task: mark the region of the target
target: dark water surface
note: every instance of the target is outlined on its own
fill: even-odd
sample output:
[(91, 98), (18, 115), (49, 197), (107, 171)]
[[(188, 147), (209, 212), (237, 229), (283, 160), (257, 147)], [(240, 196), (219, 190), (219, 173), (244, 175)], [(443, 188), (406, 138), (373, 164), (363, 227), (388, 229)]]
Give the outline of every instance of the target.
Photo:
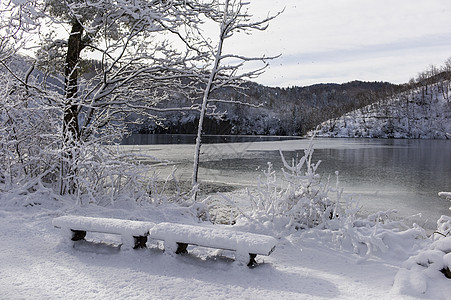
[[(197, 135), (191, 134), (132, 134), (132, 135), (124, 139), (121, 144), (126, 145), (147, 145), (170, 144), (195, 144)], [(247, 142), (270, 141), (276, 141), (294, 139), (301, 139), (298, 137), (272, 136), (263, 136), (241, 135), (203, 135), (202, 140), (203, 144), (224, 143), (238, 143)]]

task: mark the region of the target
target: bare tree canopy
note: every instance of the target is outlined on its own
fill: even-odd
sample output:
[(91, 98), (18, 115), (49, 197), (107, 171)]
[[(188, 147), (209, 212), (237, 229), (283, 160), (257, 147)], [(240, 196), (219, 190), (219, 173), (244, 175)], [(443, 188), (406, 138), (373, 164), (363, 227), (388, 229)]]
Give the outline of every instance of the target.
[[(158, 122), (155, 112), (170, 111), (198, 110), (200, 114), (199, 132), (194, 165), (198, 165), (204, 115), (221, 116), (216, 110), (215, 102), (250, 105), (246, 102), (219, 98), (213, 93), (224, 87), (240, 89), (244, 80), (256, 77), (264, 71), (272, 57), (249, 57), (233, 53), (223, 53), (223, 43), (237, 33), (250, 34), (254, 30), (263, 31), (278, 14), (254, 21), (247, 9), (248, 2), (239, 1), (199, 0), (147, 1), (126, 0), (122, 1), (100, 0), (87, 1), (73, 0), (66, 1), (50, 0), (14, 0), (3, 4), (0, 9), (5, 17), (0, 22), (1, 41), (0, 46), (0, 62), (26, 90), (25, 102), (32, 97), (52, 110), (57, 118), (53, 120), (60, 163), (55, 168), (59, 178), (60, 193), (73, 193), (78, 189), (76, 181), (80, 174), (83, 152), (87, 144), (95, 145), (108, 143), (120, 139), (127, 130), (126, 122), (140, 122), (141, 118)], [(18, 54), (34, 52), (34, 58), (28, 59), (30, 67), (23, 75), (14, 71), (10, 64)], [(156, 106), (179, 93), (192, 101), (187, 107), (164, 108)], [(205, 28), (213, 23), (220, 27), (216, 42), (204, 36)], [(260, 61), (261, 65), (253, 70), (245, 69), (245, 64)], [(193, 178), (193, 187), (197, 182), (197, 166)], [(40, 80), (30, 80), (35, 74)]]

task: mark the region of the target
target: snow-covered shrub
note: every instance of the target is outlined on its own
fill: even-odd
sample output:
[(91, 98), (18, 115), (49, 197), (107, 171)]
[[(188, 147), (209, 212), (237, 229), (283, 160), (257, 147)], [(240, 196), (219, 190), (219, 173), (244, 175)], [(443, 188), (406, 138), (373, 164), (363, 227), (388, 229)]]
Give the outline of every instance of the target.
[[(113, 205), (117, 200), (150, 203), (158, 205), (168, 203), (186, 204), (190, 200), (188, 193), (184, 193), (176, 176), (176, 168), (165, 178), (161, 178), (159, 173), (154, 170), (147, 162), (154, 162), (164, 166), (168, 161), (158, 159), (140, 151), (131, 151), (113, 142), (122, 136), (122, 129), (118, 133), (111, 129), (109, 140), (104, 136), (100, 139), (94, 138), (86, 143), (81, 141), (72, 143), (76, 153), (68, 163), (76, 170), (73, 180), (76, 188), (75, 193), (78, 203), (93, 203), (101, 205)], [(68, 160), (67, 156), (62, 158)]]
[(436, 239), (440, 239), (442, 237), (447, 237), (451, 236), (451, 217), (443, 215), (442, 215), (437, 222), (437, 229), (434, 235), (435, 240)]
[(15, 189), (19, 190), (23, 193), (34, 190), (37, 185), (54, 181), (58, 175), (58, 160), (54, 156), (59, 156), (58, 149), (58, 113), (55, 107), (49, 106), (41, 97), (31, 97), (26, 89), (21, 86), (5, 72), (0, 72), (0, 113), (0, 191)]
[(190, 182), (189, 183), (185, 181), (180, 182), (176, 175), (177, 168), (174, 165), (172, 171), (163, 181), (160, 177), (159, 173), (153, 170), (151, 175), (148, 173), (146, 174), (147, 184), (146, 190), (149, 196), (149, 200), (154, 204), (158, 205), (162, 204), (173, 203), (184, 206), (188, 206), (193, 203), (191, 187)]
[(149, 196), (146, 191), (146, 173), (147, 169), (132, 160), (137, 158), (132, 154), (124, 153), (114, 146), (102, 145), (94, 142), (79, 145), (77, 155), (73, 162), (76, 166), (77, 173), (75, 179), (77, 202), (82, 203), (87, 202), (105, 205), (106, 204), (113, 204), (116, 200), (121, 198), (132, 199), (136, 201), (140, 201)]
[(410, 255), (413, 250), (420, 248), (422, 243), (426, 238), (426, 234), (423, 228), (415, 224), (408, 226), (402, 221), (395, 220), (396, 210), (388, 210), (371, 214), (365, 218), (357, 218), (356, 214), (348, 213), (346, 218), (336, 219), (336, 224), (333, 233), (334, 239), (342, 248), (351, 249), (355, 253), (361, 256), (362, 260), (369, 258), (372, 254), (388, 256), (395, 259), (404, 259)]
[[(276, 173), (271, 163), (268, 163), (268, 167), (264, 174), (263, 180), (259, 177), (258, 187), (255, 194), (248, 192), (252, 207), (252, 218), (268, 220), (272, 222), (285, 223), (285, 228), (303, 229), (318, 226), (327, 226), (326, 223), (337, 217), (341, 214), (339, 201), (341, 197), (341, 190), (333, 188), (329, 181), (322, 183), (320, 175), (315, 172), (322, 161), (312, 163), (313, 147), (313, 142), (311, 142), (308, 148), (304, 150), (304, 155), (298, 160), (293, 159), (290, 166), (281, 151), (280, 153), (284, 168), (282, 169), (283, 185), (277, 181)], [(332, 193), (335, 193), (335, 199), (332, 199)]]
[[(5, 192), (24, 195), (39, 192), (62, 194), (67, 190), (69, 181), (78, 202), (110, 203), (119, 198), (124, 197), (138, 201), (148, 197), (150, 183), (148, 177), (149, 169), (139, 164), (137, 157), (130, 153), (125, 153), (114, 147), (114, 141), (120, 139), (123, 135), (125, 126), (114, 124), (110, 126), (103, 126), (100, 131), (95, 133), (87, 140), (72, 140), (68, 137), (62, 137), (62, 117), (61, 108), (58, 104), (63, 96), (54, 91), (37, 91), (31, 88), (27, 89), (19, 82), (7, 73), (0, 70), (0, 146), (0, 192)], [(69, 168), (70, 172), (63, 172)]]
[[(434, 234), (434, 238), (436, 239), (440, 239), (442, 237), (446, 237), (451, 236), (451, 217), (443, 215), (442, 215), (437, 222), (437, 229)], [(446, 199), (451, 201), (451, 192), (441, 192), (437, 194), (442, 197), (445, 197)], [(451, 206), (449, 209), (451, 210)]]

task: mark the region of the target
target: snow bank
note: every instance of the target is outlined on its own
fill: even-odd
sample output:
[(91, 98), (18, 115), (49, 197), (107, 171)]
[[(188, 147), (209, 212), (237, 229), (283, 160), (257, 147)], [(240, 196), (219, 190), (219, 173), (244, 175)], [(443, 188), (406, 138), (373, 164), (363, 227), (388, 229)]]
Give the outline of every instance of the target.
[(432, 289), (436, 292), (443, 292), (443, 299), (450, 299), (451, 295), (451, 236), (434, 242), (429, 247), (418, 254), (409, 258), (406, 262), (403, 263), (402, 267), (395, 277), (393, 288), (394, 291), (401, 294), (418, 295), (427, 293), (428, 289)]
[(395, 277), (393, 289), (396, 293), (403, 294), (417, 295), (426, 294), (432, 290), (435, 293), (443, 293), (443, 299), (451, 299), (451, 237), (450, 233), (451, 223), (451, 218), (447, 216), (442, 216), (437, 222), (437, 230), (431, 240), (435, 240), (427, 247), (404, 262)]
[(396, 228), (390, 228), (381, 223), (378, 223), (372, 226), (367, 223), (362, 226), (351, 226), (340, 229), (335, 232), (335, 238), (340, 245), (346, 249), (351, 249), (355, 253), (361, 255), (361, 260), (368, 259), (373, 256), (377, 256), (394, 259), (406, 259), (411, 253), (419, 248), (422, 240), (426, 238), (424, 230), (417, 226), (403, 230)]

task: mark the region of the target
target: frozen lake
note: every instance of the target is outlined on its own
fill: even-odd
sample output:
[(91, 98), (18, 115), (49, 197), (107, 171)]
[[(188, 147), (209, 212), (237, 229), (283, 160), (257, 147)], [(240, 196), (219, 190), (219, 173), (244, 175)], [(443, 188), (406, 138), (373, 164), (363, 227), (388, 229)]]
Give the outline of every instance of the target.
[[(450, 203), (436, 194), (441, 191), (451, 191), (451, 141), (441, 140), (395, 140), (373, 139), (315, 139), (313, 161), (322, 161), (318, 171), (324, 178), (330, 175), (335, 180), (335, 171), (340, 171), (339, 181), (345, 192), (361, 202), (363, 214), (393, 208), (398, 210), (403, 217), (422, 213), (422, 217), (413, 218), (420, 224), (430, 229), (435, 228), (435, 222), (443, 214), (450, 215)], [(309, 140), (292, 138), (287, 140), (279, 137), (224, 137), (207, 137), (202, 148), (200, 175), (200, 181), (239, 188), (255, 185), (257, 176), (267, 167), (267, 161), (272, 162), (276, 171), (282, 167), (279, 150), (283, 151), (287, 160), (297, 156), (301, 158), (304, 149), (308, 146)], [(128, 145), (123, 147), (137, 151), (143, 151), (159, 159), (171, 161), (171, 165), (177, 165), (177, 176), (182, 180), (190, 180), (194, 148), (194, 136), (163, 136), (135, 135), (130, 138), (127, 143), (141, 145)], [(166, 166), (157, 166), (162, 178), (170, 174), (171, 168)]]

